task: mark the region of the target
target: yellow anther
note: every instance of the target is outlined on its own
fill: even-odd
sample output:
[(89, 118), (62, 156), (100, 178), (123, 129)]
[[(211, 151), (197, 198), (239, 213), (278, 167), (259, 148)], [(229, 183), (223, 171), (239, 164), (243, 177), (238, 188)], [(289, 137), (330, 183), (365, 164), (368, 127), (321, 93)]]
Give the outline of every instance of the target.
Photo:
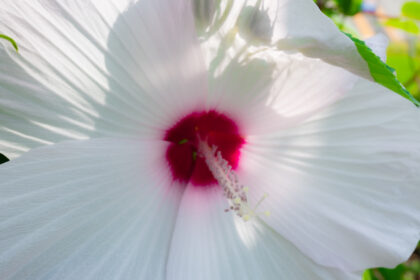
[(265, 211), (264, 213), (268, 218), (271, 214), (271, 212), (269, 211)]
[(236, 198), (232, 201), (236, 204), (240, 204), (241, 200), (239, 197)]
[(252, 218), (248, 215), (244, 215), (243, 218), (244, 221), (248, 221)]

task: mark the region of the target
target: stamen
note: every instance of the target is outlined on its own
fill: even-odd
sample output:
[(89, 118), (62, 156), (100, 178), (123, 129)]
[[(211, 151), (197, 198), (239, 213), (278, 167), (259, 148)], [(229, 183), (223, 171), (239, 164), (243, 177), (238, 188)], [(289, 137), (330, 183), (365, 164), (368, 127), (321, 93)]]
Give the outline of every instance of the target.
[[(221, 152), (217, 150), (216, 146), (209, 147), (206, 141), (202, 141), (198, 135), (199, 140), (198, 149), (199, 155), (203, 157), (209, 169), (214, 177), (222, 188), (225, 196), (228, 199), (230, 207), (224, 211), (227, 212), (232, 210), (245, 221), (247, 221), (261, 214), (256, 212), (257, 208), (268, 195), (266, 194), (258, 201), (254, 208), (249, 205), (247, 196), (248, 188), (240, 184), (237, 176), (230, 165), (222, 156)], [(267, 216), (271, 215), (269, 211), (262, 212)]]

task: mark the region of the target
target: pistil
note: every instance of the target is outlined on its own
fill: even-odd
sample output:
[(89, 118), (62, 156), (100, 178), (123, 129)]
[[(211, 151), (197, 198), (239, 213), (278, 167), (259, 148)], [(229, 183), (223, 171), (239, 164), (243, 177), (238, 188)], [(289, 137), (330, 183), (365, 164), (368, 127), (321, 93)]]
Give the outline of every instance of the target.
[[(207, 142), (199, 138), (198, 149), (199, 156), (203, 157), (209, 169), (221, 188), (223, 189), (224, 195), (227, 199), (229, 203), (229, 208), (224, 211), (233, 211), (241, 218), (245, 221), (247, 221), (259, 215), (256, 211), (257, 208), (268, 195), (263, 196), (254, 207), (250, 206), (247, 195), (248, 189), (239, 182), (238, 177), (228, 162), (222, 157), (222, 153), (214, 145), (210, 147)], [(269, 216), (271, 212), (265, 211), (264, 215)]]

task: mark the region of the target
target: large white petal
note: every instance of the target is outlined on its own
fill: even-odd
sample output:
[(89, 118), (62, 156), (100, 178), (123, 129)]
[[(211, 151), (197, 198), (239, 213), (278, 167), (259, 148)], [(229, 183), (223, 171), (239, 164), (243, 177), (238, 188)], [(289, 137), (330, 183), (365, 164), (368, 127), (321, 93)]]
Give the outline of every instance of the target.
[(191, 10), (186, 1), (157, 0), (153, 1), (88, 1), (76, 0), (58, 1), (50, 0), (20, 1), (4, 0), (0, 8), (0, 30), (14, 38), (20, 47), (19, 53), (15, 52), (7, 41), (2, 40), (0, 47), (0, 115), (2, 122), (0, 129), (1, 136), (0, 151), (13, 158), (32, 147), (69, 139), (77, 139), (107, 135), (133, 135), (151, 138), (156, 137), (169, 121), (202, 103), (206, 94), (205, 71), (195, 33)]
[(260, 133), (268, 133), (272, 131), (294, 126), (305, 119), (328, 106), (353, 87), (358, 76), (340, 68), (326, 63), (319, 59), (308, 58), (300, 54), (291, 55), (280, 51), (267, 49), (250, 57), (234, 57), (221, 74), (210, 81), (210, 93), (207, 104), (211, 108), (215, 108), (229, 115), (236, 120), (245, 135)]
[(264, 191), (270, 196), (263, 203), (262, 210), (269, 210), (273, 213), (266, 221), (276, 230), (319, 264), (347, 270), (359, 271), (369, 267), (381, 266), (392, 267), (408, 258), (420, 238), (420, 176), (420, 112), (412, 104), (382, 87), (362, 79), (353, 90), (330, 108), (312, 118), (297, 128), (262, 136), (250, 137), (242, 153), (240, 176), (250, 189), (250, 195), (253, 200), (259, 199)]
[(186, 191), (182, 201), (171, 246), (167, 270), (168, 280), (216, 280), (237, 279), (252, 280), (256, 279), (273, 280), (286, 280), (293, 279), (300, 280), (309, 279), (314, 280), (361, 279), (360, 275), (345, 272), (320, 266), (316, 264), (297, 250), (295, 246), (290, 243), (264, 224), (256, 220), (248, 222), (244, 222), (236, 218), (230, 213), (225, 213), (223, 209), (227, 207), (227, 202), (218, 186), (211, 189), (205, 189), (189, 186)]
[(0, 166), (0, 276), (1, 280), (18, 279), (38, 280), (55, 279), (165, 279), (166, 260), (182, 189), (179, 185), (173, 183), (164, 159), (167, 144), (162, 142), (154, 143), (131, 140), (94, 139), (90, 140), (67, 142), (35, 149), (12, 161)]
[[(253, 1), (209, 1), (214, 4), (205, 4), (200, 0), (192, 0), (196, 7), (194, 11), (199, 22), (208, 17), (206, 9), (215, 14), (211, 25), (207, 30), (209, 37), (203, 36), (201, 44), (209, 70), (210, 92), (207, 105), (210, 109), (216, 108), (235, 119), (244, 134), (262, 133), (293, 126), (335, 101), (339, 96), (352, 88), (357, 76), (347, 71), (348, 70), (359, 73), (350, 67), (346, 70), (331, 64), (321, 55), (309, 55), (297, 47), (292, 50), (277, 47), (277, 41), (297, 42), (308, 45), (303, 49), (318, 49), (335, 58), (336, 65), (343, 66), (338, 63), (342, 57), (336, 53), (343, 51), (347, 41), (352, 46), (350, 40), (337, 29), (316, 7), (313, 1), (300, 0), (294, 1), (281, 0), (277, 1), (257, 1), (261, 6)], [(324, 30), (320, 33), (301, 31), (313, 28)], [(339, 42), (337, 46), (324, 46), (335, 41)], [(293, 23), (289, 22), (291, 13), (296, 18)], [(359, 64), (365, 66), (365, 62), (359, 60)], [(295, 29), (297, 24), (303, 28)], [(303, 21), (298, 18), (307, 17)], [(217, 30), (213, 30), (216, 26), (220, 26)], [(342, 54), (350, 52), (346, 50)]]
[[(370, 73), (367, 64), (358, 53), (357, 49), (352, 41), (336, 27), (334, 23), (318, 9), (313, 0), (220, 0), (222, 1), (210, 0), (214, 5), (203, 4), (207, 0), (190, 0), (196, 3), (196, 19), (201, 24), (203, 17), (210, 18), (208, 27), (205, 31), (202, 42), (203, 48), (207, 55), (207, 62), (212, 68), (222, 60), (227, 58), (235, 52), (242, 51), (243, 48), (257, 45), (272, 46), (280, 50), (302, 53), (309, 57), (319, 58), (331, 64), (342, 67), (360, 76), (371, 79)], [(240, 37), (243, 41), (239, 43)]]

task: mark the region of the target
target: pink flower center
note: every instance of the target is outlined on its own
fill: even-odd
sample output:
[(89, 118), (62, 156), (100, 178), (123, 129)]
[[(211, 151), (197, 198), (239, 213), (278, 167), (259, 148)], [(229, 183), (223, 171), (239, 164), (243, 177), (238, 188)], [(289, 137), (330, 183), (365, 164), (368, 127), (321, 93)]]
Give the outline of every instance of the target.
[(200, 140), (205, 141), (210, 146), (215, 146), (222, 156), (230, 165), (234, 170), (238, 165), (240, 154), (240, 148), (244, 143), (244, 139), (239, 133), (238, 128), (234, 121), (225, 115), (212, 110), (208, 112), (194, 112), (186, 116), (166, 131), (164, 140), (171, 142), (166, 153), (166, 158), (171, 170), (174, 181), (189, 182), (196, 186), (209, 186), (217, 182), (208, 167), (203, 157), (198, 154), (198, 146)]

